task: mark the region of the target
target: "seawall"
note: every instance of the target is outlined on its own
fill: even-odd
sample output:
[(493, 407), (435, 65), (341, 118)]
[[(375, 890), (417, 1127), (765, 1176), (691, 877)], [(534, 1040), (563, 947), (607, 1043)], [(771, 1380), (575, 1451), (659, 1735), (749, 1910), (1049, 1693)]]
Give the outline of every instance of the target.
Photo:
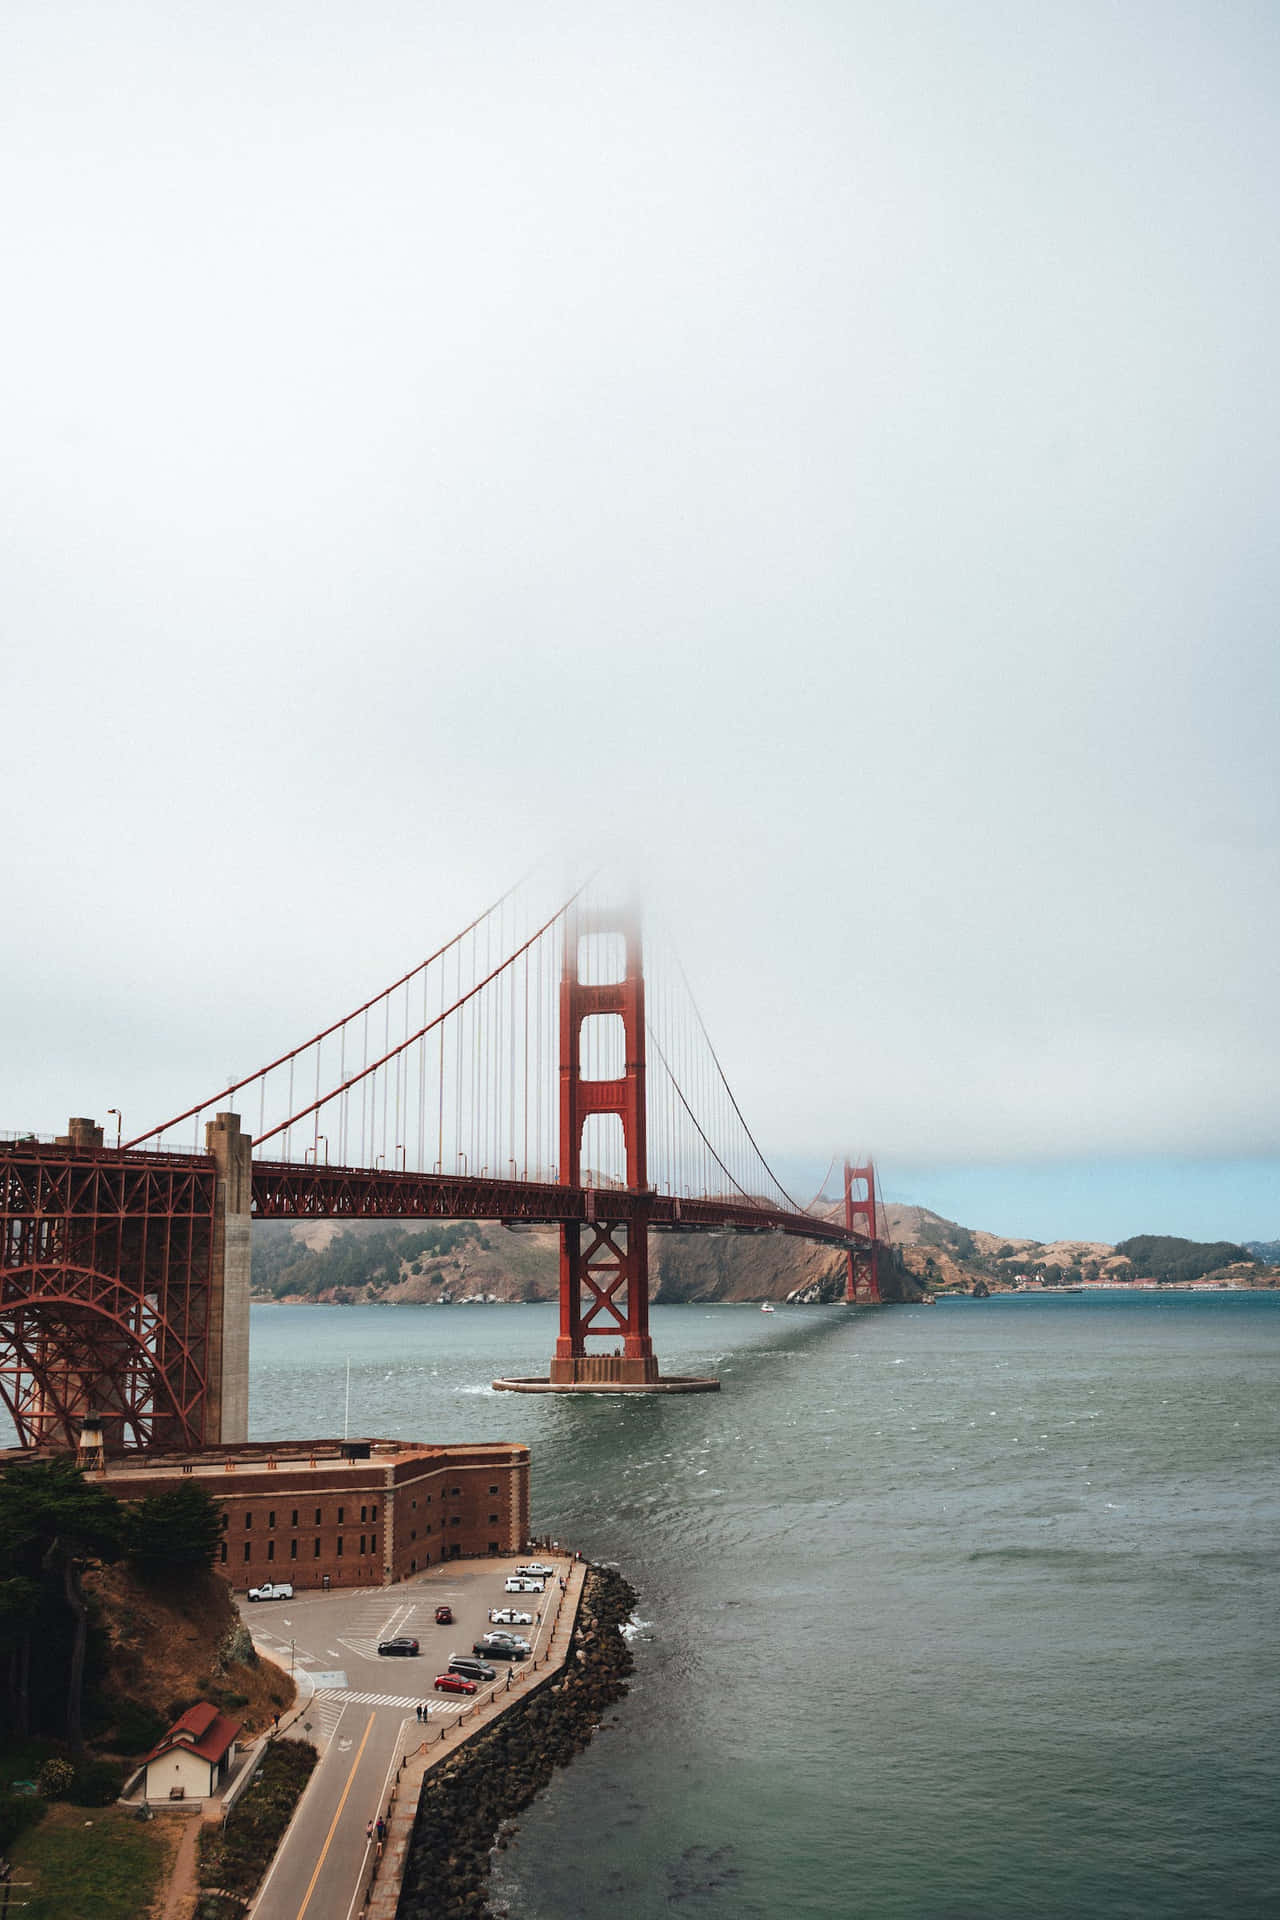
[(635, 1607), (635, 1592), (616, 1570), (589, 1567), (566, 1662), (542, 1687), (517, 1703), (424, 1778), (403, 1877), (396, 1920), (477, 1920), (484, 1914), (490, 1855), (502, 1823), (526, 1806), (549, 1781), (555, 1767), (565, 1765), (588, 1744), (604, 1710), (624, 1693), (633, 1655), (620, 1629)]

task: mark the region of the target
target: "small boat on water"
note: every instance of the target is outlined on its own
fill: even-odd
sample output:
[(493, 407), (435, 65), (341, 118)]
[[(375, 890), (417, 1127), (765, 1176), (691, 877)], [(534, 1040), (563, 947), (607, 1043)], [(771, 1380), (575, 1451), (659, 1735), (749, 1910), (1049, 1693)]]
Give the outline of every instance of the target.
[(766, 1302), (762, 1304), (761, 1311), (764, 1313), (772, 1313), (776, 1311), (776, 1308), (770, 1303)]

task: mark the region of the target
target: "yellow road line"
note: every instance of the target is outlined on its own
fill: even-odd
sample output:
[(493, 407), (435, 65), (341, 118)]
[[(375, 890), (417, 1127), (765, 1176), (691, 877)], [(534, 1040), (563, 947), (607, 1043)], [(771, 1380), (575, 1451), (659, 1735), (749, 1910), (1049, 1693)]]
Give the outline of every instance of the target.
[(309, 1904), (352, 1786), (357, 1769), (377, 1716), (371, 1712), (363, 1737), (352, 1764), (347, 1783), (344, 1788), (301, 1906), (298, 1911), (297, 1920), (302, 1920)]

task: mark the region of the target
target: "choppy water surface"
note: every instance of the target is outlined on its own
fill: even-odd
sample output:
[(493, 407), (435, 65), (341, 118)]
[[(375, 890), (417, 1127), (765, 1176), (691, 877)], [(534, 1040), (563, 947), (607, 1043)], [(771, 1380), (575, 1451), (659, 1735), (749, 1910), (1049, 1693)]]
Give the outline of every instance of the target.
[(545, 1399), (491, 1393), (496, 1372), (544, 1372), (555, 1331), (551, 1308), (255, 1308), (251, 1429), (258, 1438), (342, 1431), (348, 1358), (352, 1434), (525, 1439), (534, 1447), (534, 1525), (620, 1563), (642, 1594), (634, 1690), (590, 1748), (521, 1820), (516, 1846), (499, 1857), (493, 1895), (523, 1920), (865, 1916), (870, 1920), (1274, 1915), (1280, 1908), (1276, 1806), (1280, 1657), (1277, 1614), (1280, 1296), (1007, 1299), (888, 1310), (657, 1308), (654, 1339), (668, 1371), (718, 1370), (720, 1396)]

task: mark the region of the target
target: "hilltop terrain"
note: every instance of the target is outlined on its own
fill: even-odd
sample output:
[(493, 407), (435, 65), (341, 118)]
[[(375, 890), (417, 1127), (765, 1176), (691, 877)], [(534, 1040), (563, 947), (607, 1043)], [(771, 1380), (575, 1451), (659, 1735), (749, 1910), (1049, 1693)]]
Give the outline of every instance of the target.
[[(256, 1299), (456, 1304), (480, 1301), (532, 1301), (556, 1299), (559, 1281), (559, 1238), (554, 1226), (515, 1230), (492, 1223), (465, 1222), (452, 1225), (269, 1222), (254, 1228), (252, 1285)], [(821, 1246), (776, 1234), (678, 1234), (655, 1232), (649, 1241), (652, 1299), (664, 1302), (841, 1298), (845, 1281), (844, 1255)], [(909, 1272), (890, 1261), (881, 1277), (886, 1297), (918, 1297), (919, 1285)]]
[[(553, 1226), (513, 1230), (494, 1223), (269, 1222), (253, 1230), (253, 1292), (256, 1299), (443, 1304), (552, 1300), (558, 1289), (558, 1232)], [(1280, 1269), (1262, 1257), (1269, 1249), (1146, 1236), (1118, 1244), (1072, 1239), (1046, 1243), (963, 1226), (918, 1206), (889, 1203), (882, 1211), (896, 1256), (882, 1268), (881, 1285), (886, 1298), (911, 1299), (938, 1289), (1013, 1286), (1024, 1276), (1072, 1286), (1095, 1280), (1157, 1279), (1164, 1284), (1209, 1277), (1263, 1287), (1280, 1284)], [(844, 1257), (822, 1246), (779, 1235), (654, 1233), (651, 1238), (651, 1297), (659, 1302), (833, 1300), (844, 1296)]]

